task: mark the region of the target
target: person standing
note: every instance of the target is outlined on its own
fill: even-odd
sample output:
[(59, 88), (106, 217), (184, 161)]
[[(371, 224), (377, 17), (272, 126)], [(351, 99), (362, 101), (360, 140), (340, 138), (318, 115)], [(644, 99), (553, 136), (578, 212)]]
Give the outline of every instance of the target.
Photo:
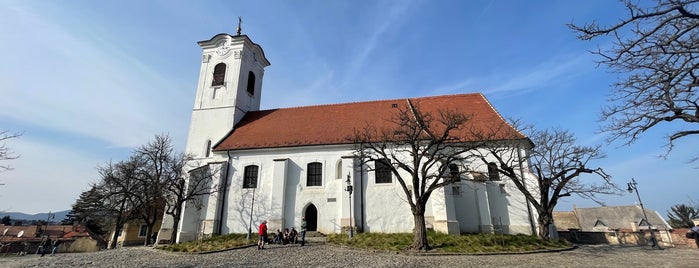
[(258, 249), (264, 249), (264, 247), (267, 237), (267, 221), (265, 220), (263, 220), (260, 225), (258, 230), (259, 236), (258, 245)]
[(302, 218), (301, 229), (301, 246), (304, 246), (305, 242), (305, 237), (306, 233), (307, 223), (305, 219), (305, 217)]
[(50, 238), (46, 238), (46, 240), (43, 240), (41, 244), (40, 245), (40, 251), (41, 257), (45, 256), (46, 252), (50, 246), (51, 246), (52, 242)]
[(59, 240), (58, 238), (53, 241), (52, 246), (51, 256), (54, 256), (57, 250), (59, 244)]

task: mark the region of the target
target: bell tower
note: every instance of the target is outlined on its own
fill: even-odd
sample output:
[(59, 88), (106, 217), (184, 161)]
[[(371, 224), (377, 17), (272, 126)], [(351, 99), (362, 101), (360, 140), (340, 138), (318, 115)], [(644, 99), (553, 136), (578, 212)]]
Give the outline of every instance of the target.
[(224, 33), (216, 35), (209, 40), (199, 41), (198, 44), (202, 49), (201, 65), (196, 93), (195, 101), (192, 113), (188, 137), (185, 151), (200, 159), (213, 157), (211, 150), (213, 146), (228, 134), (236, 123), (249, 111), (259, 111), (264, 70), (270, 63), (266, 58), (262, 49), (258, 44), (253, 43), (247, 35), (242, 35), (239, 23), (236, 36)]

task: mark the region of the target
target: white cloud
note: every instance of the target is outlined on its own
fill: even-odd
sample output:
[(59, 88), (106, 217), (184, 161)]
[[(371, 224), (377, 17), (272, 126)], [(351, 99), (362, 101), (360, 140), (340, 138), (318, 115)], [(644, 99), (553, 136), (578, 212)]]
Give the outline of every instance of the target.
[(89, 184), (97, 179), (96, 166), (104, 163), (103, 161), (80, 153), (79, 151), (58, 147), (45, 142), (29, 139), (26, 135), (12, 141), (11, 146), (13, 150), (20, 154), (20, 158), (9, 162), (13, 169), (0, 174), (0, 182), (6, 184), (0, 187), (0, 211), (20, 211), (24, 213), (39, 213), (51, 211), (59, 211), (69, 209), (82, 191), (86, 190)]

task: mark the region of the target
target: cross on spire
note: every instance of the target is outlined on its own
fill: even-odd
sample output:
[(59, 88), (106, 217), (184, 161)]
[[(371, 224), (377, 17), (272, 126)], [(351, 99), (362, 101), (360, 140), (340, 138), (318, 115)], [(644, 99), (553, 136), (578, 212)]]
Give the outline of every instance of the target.
[(242, 18), (239, 16), (237, 31), (237, 35), (241, 35), (241, 30), (242, 32), (241, 26), (242, 22)]

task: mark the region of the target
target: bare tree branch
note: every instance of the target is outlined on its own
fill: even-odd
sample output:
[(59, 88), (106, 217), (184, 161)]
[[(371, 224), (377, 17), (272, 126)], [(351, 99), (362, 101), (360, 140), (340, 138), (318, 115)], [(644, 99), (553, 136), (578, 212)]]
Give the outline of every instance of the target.
[[(0, 161), (13, 160), (19, 158), (19, 155), (17, 155), (7, 146), (6, 141), (15, 138), (19, 137), (23, 134), (19, 133), (11, 133), (6, 130), (0, 130)], [(0, 164), (0, 172), (12, 169), (8, 164)]]
[(424, 214), (428, 200), (434, 191), (458, 181), (467, 171), (469, 156), (465, 153), (475, 148), (478, 144), (465, 142), (454, 132), (464, 128), (471, 117), (452, 110), (441, 110), (434, 114), (420, 110), (419, 104), (408, 101), (405, 105), (398, 108), (396, 112), (389, 122), (390, 127), (380, 128), (371, 125), (355, 130), (354, 137), (347, 137), (356, 144), (356, 155), (369, 171), (376, 171), (378, 166), (386, 166), (401, 187), (412, 212), (415, 226), (412, 248), (416, 250), (426, 250), (430, 248), (427, 240)]
[[(699, 97), (697, 93), (699, 86), (699, 31), (699, 15), (697, 11), (699, 0), (659, 0), (654, 7), (644, 8), (633, 0), (623, 1), (628, 11), (628, 17), (611, 26), (601, 26), (595, 22), (583, 25), (568, 24), (570, 28), (579, 34), (578, 39), (589, 40), (610, 35), (614, 42), (613, 48), (592, 52), (602, 58), (598, 63), (606, 66), (611, 70), (622, 75), (618, 81), (613, 84), (614, 90), (609, 94), (608, 105), (603, 109), (601, 119), (607, 123), (601, 129), (610, 134), (608, 141), (623, 140), (625, 145), (633, 143), (644, 133), (663, 124), (667, 127), (676, 127), (668, 130), (667, 140), (668, 154), (672, 149), (677, 139), (691, 135), (699, 134)], [(680, 126), (668, 122), (689, 123)]]
[[(539, 235), (545, 239), (549, 239), (549, 229), (553, 222), (553, 211), (561, 198), (570, 196), (574, 194), (601, 203), (598, 195), (617, 194), (620, 189), (611, 181), (611, 177), (600, 168), (589, 166), (592, 161), (605, 157), (598, 146), (589, 147), (577, 145), (573, 134), (566, 130), (557, 129), (537, 130), (530, 126), (521, 126), (518, 121), (511, 124), (526, 133), (531, 140), (531, 145), (523, 143), (514, 139), (491, 142), (487, 142), (481, 145), (482, 150), (477, 151), (483, 164), (496, 166), (499, 173), (510, 179), (517, 188), (525, 197), (538, 214), (537, 220), (539, 224)], [(602, 180), (598, 183), (584, 181), (579, 177), (583, 174), (594, 174)], [(474, 132), (481, 140), (488, 141), (491, 134)], [(526, 184), (533, 179), (539, 183), (535, 185)]]

